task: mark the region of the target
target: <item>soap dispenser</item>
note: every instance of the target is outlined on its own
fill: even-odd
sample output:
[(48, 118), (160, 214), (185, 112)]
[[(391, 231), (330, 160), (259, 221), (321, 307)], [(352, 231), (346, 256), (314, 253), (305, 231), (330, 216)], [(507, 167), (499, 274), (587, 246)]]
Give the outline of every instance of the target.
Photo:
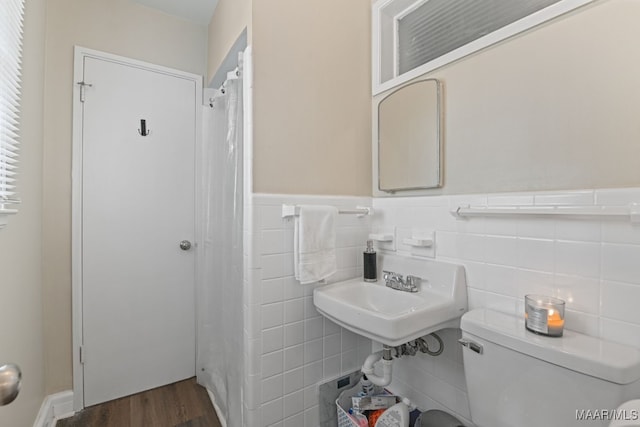
[(364, 259), (363, 260), (364, 271), (363, 273), (364, 281), (369, 282), (377, 282), (377, 270), (376, 253), (373, 247), (373, 240), (367, 240), (367, 246), (365, 251), (363, 255)]

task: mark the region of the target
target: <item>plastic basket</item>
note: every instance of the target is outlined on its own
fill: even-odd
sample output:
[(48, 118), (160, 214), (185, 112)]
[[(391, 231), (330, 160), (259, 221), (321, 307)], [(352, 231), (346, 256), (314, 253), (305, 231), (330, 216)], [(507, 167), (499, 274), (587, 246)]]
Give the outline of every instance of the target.
[[(356, 396), (361, 389), (358, 385), (341, 393), (336, 400), (337, 413), (338, 427), (359, 427), (355, 420), (348, 412), (351, 407), (352, 402), (351, 399), (352, 397)], [(392, 395), (392, 393), (389, 393), (385, 388), (384, 394)], [(398, 400), (397, 396), (395, 400)]]
[(360, 388), (361, 387), (354, 387), (341, 393), (336, 401), (337, 413), (338, 427), (358, 427), (355, 421), (348, 413), (348, 411), (351, 406), (351, 397), (356, 396)]

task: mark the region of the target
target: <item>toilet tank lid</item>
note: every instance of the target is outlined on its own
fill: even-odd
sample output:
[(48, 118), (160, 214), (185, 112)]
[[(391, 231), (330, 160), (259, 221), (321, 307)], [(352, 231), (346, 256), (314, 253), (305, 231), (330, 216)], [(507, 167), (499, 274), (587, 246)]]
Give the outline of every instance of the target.
[(640, 379), (640, 350), (632, 347), (581, 334), (570, 330), (565, 329), (562, 337), (548, 337), (535, 334), (525, 329), (524, 318), (487, 309), (475, 309), (464, 314), (461, 319), (461, 328), (464, 332), (524, 354), (591, 376), (619, 384), (628, 384)]

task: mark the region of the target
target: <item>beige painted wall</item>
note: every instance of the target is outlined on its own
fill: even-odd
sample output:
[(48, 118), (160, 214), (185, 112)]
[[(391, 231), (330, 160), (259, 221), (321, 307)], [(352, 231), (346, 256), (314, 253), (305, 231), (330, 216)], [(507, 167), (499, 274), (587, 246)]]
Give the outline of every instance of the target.
[(314, 2), (301, 2), (297, 0), (256, 0), (253, 4), (254, 94), (254, 192), (270, 193), (353, 195), (371, 195), (371, 129), (370, 0), (330, 0)]
[(44, 147), (44, 294), (46, 391), (50, 393), (72, 388), (71, 319), (71, 159), (73, 46), (78, 45), (204, 75), (206, 68), (207, 28), (125, 0), (48, 0), (46, 27), (46, 61), (44, 129), (46, 137)]
[(31, 0), (26, 2), (23, 53), (23, 64), (21, 114), (21, 139), (19, 189), (22, 201), (18, 214), (10, 218), (8, 226), (0, 231), (0, 289), (2, 293), (0, 313), (0, 364), (14, 362), (21, 366), (24, 377), (22, 389), (19, 396), (11, 405), (0, 408), (0, 426), (28, 427), (33, 424), (44, 397), (44, 384), (41, 251), (42, 247), (41, 211), (42, 203), (42, 147), (43, 135), (42, 122), (45, 0)]
[(208, 28), (208, 62), (206, 83), (210, 81), (226, 56), (229, 50), (246, 27), (248, 40), (251, 40), (251, 0), (219, 0), (213, 16)]
[(442, 79), (444, 86), (445, 146), (445, 187), (429, 193), (456, 193), (620, 187), (640, 185), (640, 127), (637, 119), (640, 115), (640, 53), (632, 41), (640, 39), (640, 27), (636, 24), (640, 12), (640, 3), (632, 0), (610, 0), (579, 11), (552, 23), (436, 71), (427, 76)]

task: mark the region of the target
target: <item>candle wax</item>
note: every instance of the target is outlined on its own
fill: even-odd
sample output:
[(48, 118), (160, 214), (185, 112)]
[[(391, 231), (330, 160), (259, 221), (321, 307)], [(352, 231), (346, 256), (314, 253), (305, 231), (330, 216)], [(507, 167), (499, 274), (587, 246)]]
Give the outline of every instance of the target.
[(558, 311), (554, 310), (549, 310), (547, 319), (547, 323), (549, 327), (563, 327), (564, 323), (564, 319), (562, 319)]

